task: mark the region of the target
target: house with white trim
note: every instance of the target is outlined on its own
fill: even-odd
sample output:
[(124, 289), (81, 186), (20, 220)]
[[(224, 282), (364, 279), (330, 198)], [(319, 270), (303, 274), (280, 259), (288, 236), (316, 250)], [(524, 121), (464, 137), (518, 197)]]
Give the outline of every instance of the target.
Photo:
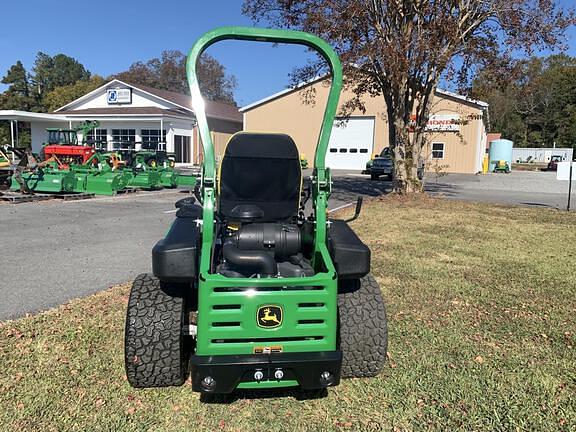
[[(79, 133), (79, 139), (94, 142), (102, 149), (113, 150), (130, 148), (136, 150), (155, 146), (170, 153), (174, 153), (178, 164), (198, 164), (202, 159), (201, 144), (190, 96), (140, 85), (132, 84), (115, 79), (50, 113), (38, 113), (8, 110), (0, 110), (0, 120), (11, 121), (11, 140), (13, 145), (18, 143), (17, 122), (24, 122), (30, 124), (33, 151), (38, 152), (45, 141), (47, 128), (72, 129), (85, 120), (97, 120), (100, 125), (85, 138)], [(234, 133), (242, 129), (242, 116), (235, 106), (219, 102), (205, 101), (206, 113), (216, 145), (221, 145)]]

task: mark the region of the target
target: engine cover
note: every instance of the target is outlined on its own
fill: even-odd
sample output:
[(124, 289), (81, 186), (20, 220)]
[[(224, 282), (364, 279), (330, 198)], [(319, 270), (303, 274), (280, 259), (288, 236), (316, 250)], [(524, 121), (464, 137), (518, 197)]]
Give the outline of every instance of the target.
[(288, 224), (266, 223), (255, 223), (243, 225), (232, 237), (239, 250), (266, 251), (273, 253), (276, 258), (286, 257), (297, 254), (301, 251), (301, 235), (300, 230), (297, 225)]

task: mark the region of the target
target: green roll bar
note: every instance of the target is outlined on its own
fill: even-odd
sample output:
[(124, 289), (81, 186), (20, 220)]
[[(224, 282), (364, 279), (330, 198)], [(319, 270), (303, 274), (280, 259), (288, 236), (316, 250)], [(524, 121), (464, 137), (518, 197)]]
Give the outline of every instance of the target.
[[(328, 63), (332, 74), (331, 87), (316, 148), (314, 161), (313, 190), (316, 218), (315, 248), (317, 252), (319, 243), (326, 243), (326, 213), (327, 201), (331, 186), (329, 169), (325, 168), (325, 159), (342, 85), (342, 69), (340, 61), (336, 53), (328, 43), (318, 37), (308, 33), (297, 31), (243, 27), (221, 27), (210, 31), (201, 36), (191, 49), (187, 58), (186, 71), (192, 99), (192, 105), (198, 124), (203, 146), (204, 157), (201, 184), (204, 204), (203, 217), (203, 236), (202, 257), (210, 256), (213, 229), (216, 174), (214, 148), (205, 111), (205, 105), (201, 93), (197, 77), (197, 61), (201, 54), (211, 45), (222, 40), (241, 40), (302, 45), (315, 49)], [(202, 259), (200, 272), (207, 272), (208, 260)]]
[(223, 40), (241, 40), (265, 42), (294, 44), (307, 46), (318, 51), (330, 66), (332, 77), (331, 87), (324, 115), (315, 155), (314, 165), (317, 170), (325, 170), (325, 157), (342, 85), (342, 70), (339, 58), (330, 45), (318, 37), (308, 33), (296, 31), (242, 27), (221, 27), (208, 32), (201, 36), (191, 49), (188, 56), (186, 70), (192, 98), (193, 107), (198, 123), (203, 144), (204, 154), (204, 180), (208, 182), (214, 181), (215, 173), (215, 164), (214, 149), (205, 112), (203, 99), (199, 87), (196, 68), (198, 58), (210, 45)]

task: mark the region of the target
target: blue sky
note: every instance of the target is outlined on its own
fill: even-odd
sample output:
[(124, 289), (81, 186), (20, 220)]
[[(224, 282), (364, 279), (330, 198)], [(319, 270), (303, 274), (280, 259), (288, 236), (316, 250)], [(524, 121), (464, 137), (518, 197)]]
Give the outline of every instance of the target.
[[(62, 53), (76, 58), (92, 72), (104, 76), (125, 70), (135, 61), (144, 61), (157, 56), (165, 49), (177, 49), (186, 53), (197, 38), (206, 31), (218, 26), (231, 25), (252, 25), (249, 19), (240, 14), (242, 0), (175, 0), (162, 2), (149, 0), (104, 0), (88, 3), (71, 0), (30, 0), (22, 2), (8, 2), (2, 5), (3, 22), (0, 28), (0, 73), (2, 77), (9, 67), (18, 60), (22, 60), (27, 70), (31, 69), (37, 52), (42, 51), (51, 55)], [(288, 83), (288, 73), (296, 66), (304, 64), (309, 57), (304, 48), (289, 46), (274, 47), (267, 44), (227, 41), (213, 46), (209, 50), (238, 80), (236, 99), (240, 106), (253, 102), (285, 88)], [(569, 33), (569, 54), (576, 55), (576, 29), (572, 28)], [(572, 4), (572, 0), (560, 0), (566, 5)], [(5, 89), (0, 84), (0, 92)]]

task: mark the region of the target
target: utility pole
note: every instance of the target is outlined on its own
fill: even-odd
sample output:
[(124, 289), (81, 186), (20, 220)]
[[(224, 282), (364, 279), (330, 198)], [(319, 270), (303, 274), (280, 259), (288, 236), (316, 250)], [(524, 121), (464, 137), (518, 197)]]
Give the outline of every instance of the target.
[(568, 197), (567, 207), (567, 211), (570, 211), (571, 199), (572, 190), (573, 170), (574, 163), (572, 162), (570, 162), (569, 180)]

